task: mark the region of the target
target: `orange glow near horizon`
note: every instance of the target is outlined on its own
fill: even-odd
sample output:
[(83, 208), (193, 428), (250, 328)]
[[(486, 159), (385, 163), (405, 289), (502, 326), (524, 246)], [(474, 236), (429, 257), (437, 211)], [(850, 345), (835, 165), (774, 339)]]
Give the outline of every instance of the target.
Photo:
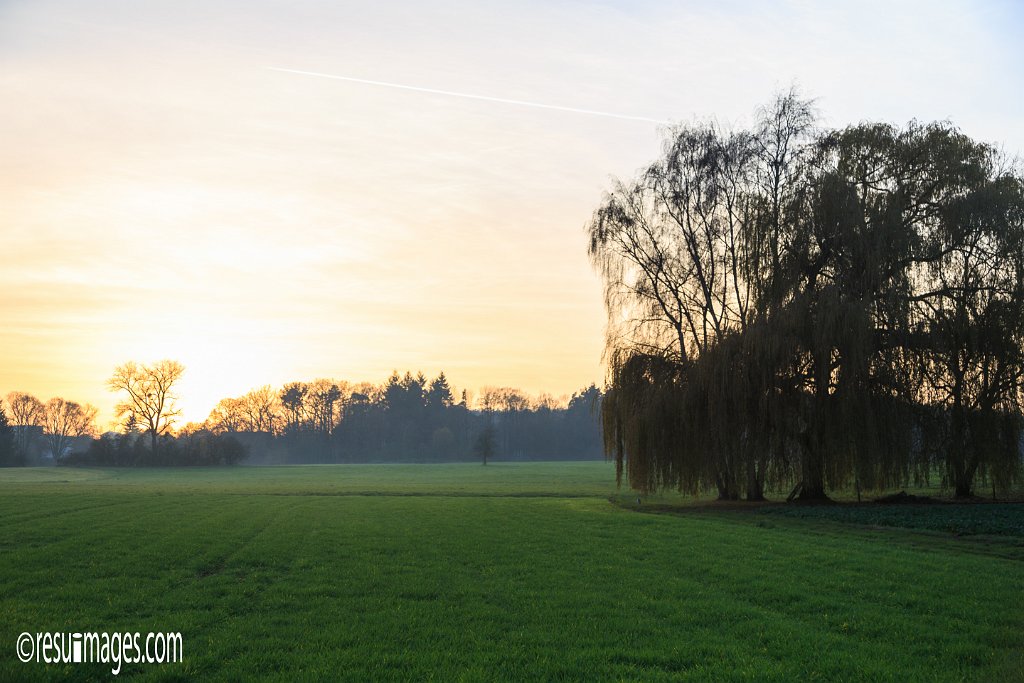
[[(217, 2), (14, 0), (0, 6), (0, 87), (8, 104), (0, 110), (5, 152), (0, 158), (0, 397), (13, 390), (95, 404), (107, 429), (117, 399), (104, 385), (117, 364), (172, 358), (187, 367), (178, 391), (185, 421), (203, 421), (218, 400), (261, 386), (322, 377), (380, 383), (394, 370), (446, 374), (454, 387), (508, 386), (561, 397), (601, 380), (604, 319), (600, 283), (588, 264), (584, 227), (612, 176), (629, 177), (659, 153), (661, 121), (713, 116), (738, 123), (782, 85), (797, 81), (839, 121), (951, 118), (975, 136), (1024, 148), (1017, 120), (1021, 102), (1012, 17), (934, 7), (763, 5), (716, 9), (666, 5), (530, 3), (504, 6), (447, 0), (426, 7), (400, 0), (381, 7), (341, 3)], [(267, 66), (341, 76), (340, 81), (271, 69)], [(842, 27), (823, 44), (822, 26)]]

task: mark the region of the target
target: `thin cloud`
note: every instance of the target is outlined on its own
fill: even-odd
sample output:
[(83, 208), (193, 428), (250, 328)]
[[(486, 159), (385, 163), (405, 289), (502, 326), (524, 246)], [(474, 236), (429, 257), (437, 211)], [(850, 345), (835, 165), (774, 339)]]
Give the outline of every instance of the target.
[(344, 76), (276, 67), (264, 67), (271, 70), (282, 72), (357, 83), (431, 94), (520, 106), (559, 111), (626, 120), (636, 121), (667, 125), (668, 121), (644, 117), (571, 107), (534, 102), (451, 91)]

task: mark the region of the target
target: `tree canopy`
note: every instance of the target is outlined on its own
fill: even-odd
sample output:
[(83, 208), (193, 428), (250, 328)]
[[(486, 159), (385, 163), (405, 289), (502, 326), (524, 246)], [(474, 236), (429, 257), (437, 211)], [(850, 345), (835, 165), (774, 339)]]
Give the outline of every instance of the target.
[(1024, 394), (1024, 185), (1020, 171), (992, 146), (972, 140), (949, 123), (858, 124), (839, 130), (818, 129), (812, 104), (790, 90), (761, 111), (751, 130), (727, 131), (714, 124), (683, 125), (669, 132), (662, 156), (631, 181), (615, 183), (588, 224), (590, 258), (603, 278), (609, 323), (606, 350), (610, 376), (602, 413), (605, 446), (635, 488), (717, 489), (722, 498), (762, 498), (765, 484), (798, 485), (803, 498), (820, 498), (835, 486), (879, 487), (927, 478), (935, 470), (959, 496), (969, 495), (979, 474), (1004, 487), (1020, 476), (1021, 405)]
[(126, 419), (132, 425), (142, 426), (150, 436), (152, 450), (156, 450), (157, 442), (160, 436), (169, 432), (180, 411), (175, 406), (176, 397), (172, 391), (184, 372), (184, 367), (175, 360), (162, 360), (148, 365), (129, 362), (117, 367), (107, 384), (111, 391), (122, 392), (128, 398), (116, 406), (118, 416)]

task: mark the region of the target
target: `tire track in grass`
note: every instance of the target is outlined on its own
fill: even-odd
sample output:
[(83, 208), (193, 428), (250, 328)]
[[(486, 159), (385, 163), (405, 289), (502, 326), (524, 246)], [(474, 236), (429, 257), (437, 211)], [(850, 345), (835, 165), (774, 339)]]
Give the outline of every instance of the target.
[(264, 496), (271, 497), (289, 497), (310, 498), (327, 497), (410, 498), (501, 498), (524, 499), (536, 498), (547, 499), (601, 499), (602, 495), (592, 494), (581, 494), (546, 492), (510, 492), (506, 493), (488, 492), (450, 491), (427, 492), (409, 491), (367, 490), (369, 491), (328, 491), (290, 492), (226, 492), (222, 495), (246, 497)]
[[(90, 509), (91, 514), (73, 513), (55, 515), (42, 529), (36, 521), (30, 528), (31, 532), (46, 538), (47, 542), (37, 547), (20, 547), (18, 569), (12, 567), (5, 573), (17, 579), (6, 584), (23, 601), (38, 593), (39, 604), (49, 604), (45, 597), (77, 585), (81, 589), (76, 603), (86, 612), (111, 593), (116, 595), (111, 604), (97, 611), (114, 613), (137, 612), (125, 591), (143, 596), (147, 585), (159, 594), (172, 587), (178, 575), (187, 583), (195, 579), (197, 557), (201, 558), (210, 549), (232, 540), (223, 530), (236, 528), (239, 519), (251, 519), (253, 506), (245, 506), (246, 510), (207, 507), (213, 500), (194, 501), (177, 498), (129, 497), (99, 509)], [(111, 551), (131, 561), (128, 565), (110, 559)], [(167, 519), (186, 518), (187, 524), (168, 525)], [(54, 565), (52, 557), (60, 557), (63, 562)], [(251, 536), (260, 530), (252, 529)]]
[[(315, 527), (316, 516), (307, 514), (310, 502), (288, 508), (285, 516), (281, 509), (262, 506), (260, 518), (246, 517), (252, 525), (244, 534), (233, 539), (228, 549), (209, 560), (208, 571), (198, 573), (192, 580), (179, 582), (174, 588), (179, 603), (201, 603), (202, 611), (195, 615), (192, 626), (195, 632), (205, 634), (211, 646), (192, 662), (196, 672), (225, 674), (224, 665), (226, 661), (259, 662), (263, 672), (271, 671), (282, 646), (260, 645), (263, 639), (280, 637), (269, 634), (274, 624), (280, 622), (286, 633), (296, 615), (297, 603), (287, 598), (281, 606), (275, 606), (281, 590), (295, 591), (297, 570), (307, 554), (302, 551)], [(253, 619), (259, 624), (259, 630), (250, 630)], [(302, 528), (295, 532), (297, 522)]]
[(50, 496), (44, 497), (36, 495), (29, 495), (19, 494), (4, 496), (0, 505), (0, 517), (6, 525), (11, 525), (51, 518), (56, 514), (68, 514), (121, 504), (119, 502), (99, 501), (89, 504), (81, 504), (81, 499), (79, 494), (72, 498), (57, 498), (59, 502), (71, 504), (79, 504), (79, 507), (67, 507), (56, 509), (47, 509), (43, 507), (35, 507), (44, 501), (53, 502), (54, 498)]
[[(139, 568), (147, 568), (152, 565), (138, 554), (138, 548), (146, 543), (160, 543), (166, 539), (152, 538), (151, 530), (167, 528), (161, 523), (168, 518), (167, 502), (161, 505), (135, 498), (119, 500), (108, 506), (90, 508), (86, 511), (55, 515), (42, 526), (38, 521), (18, 531), (46, 537), (45, 543), (32, 547), (21, 546), (17, 555), (19, 565), (6, 571), (11, 578), (8, 586), (17, 588), (19, 600), (33, 600), (33, 595), (40, 604), (49, 604), (44, 596), (55, 592), (71, 594), (72, 600), (60, 600), (67, 608), (76, 605), (83, 609), (103, 603), (110, 594), (117, 594), (116, 602), (125, 602), (120, 593), (134, 585), (152, 585), (159, 580), (159, 572), (139, 572)], [(166, 558), (166, 547), (161, 556)], [(133, 577), (129, 584), (124, 580)]]
[[(80, 525), (83, 539), (100, 547), (83, 558), (109, 557), (107, 576), (122, 570), (124, 579), (96, 582), (104, 591), (119, 590), (112, 603), (68, 603), (49, 593), (47, 605), (15, 613), (0, 605), (11, 623), (45, 613), (74, 620), (123, 617), (107, 625), (167, 628), (183, 632), (188, 662), (185, 668), (135, 667), (128, 676), (293, 680), (297, 678), (404, 679), (455, 678), (704, 680), (743, 679), (999, 680), (992, 659), (1017, 650), (1022, 618), (991, 613), (1024, 588), (1007, 563), (950, 553), (943, 556), (852, 534), (807, 534), (789, 523), (762, 529), (744, 518), (706, 515), (637, 515), (607, 504), (605, 495), (493, 495), (491, 472), (482, 472), (484, 490), (468, 495), (394, 495), (390, 479), (372, 487), (378, 495), (276, 495), (245, 490), (245, 471), (234, 490), (179, 485), (165, 476), (138, 477), (139, 492), (113, 487), (97, 494), (133, 503), (115, 511), (123, 524), (105, 523), (107, 512), (79, 513), (29, 526)], [(199, 578), (194, 569), (221, 558), (221, 570)], [(67, 581), (94, 574), (89, 568), (67, 566)], [(0, 659), (0, 675), (20, 671)], [(974, 591), (968, 581), (992, 584)]]

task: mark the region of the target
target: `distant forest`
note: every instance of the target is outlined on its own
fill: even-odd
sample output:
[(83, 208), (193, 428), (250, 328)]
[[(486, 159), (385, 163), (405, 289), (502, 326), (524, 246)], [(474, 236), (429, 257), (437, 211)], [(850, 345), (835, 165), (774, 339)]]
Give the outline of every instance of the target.
[(172, 429), (177, 415), (172, 390), (185, 368), (171, 360), (147, 366), (130, 363), (118, 368), (107, 385), (127, 398), (118, 408), (119, 428), (100, 434), (95, 426), (95, 408), (57, 398), (44, 403), (29, 394), (13, 391), (0, 406), (0, 465), (162, 466), (197, 465), (471, 461), (596, 459), (604, 457), (598, 418), (602, 392), (593, 385), (559, 401), (548, 395), (532, 397), (515, 388), (485, 387), (474, 402), (465, 390), (456, 398), (443, 372), (430, 381), (421, 373), (394, 374), (381, 385), (319, 379), (312, 382), (292, 382), (276, 389), (268, 385), (218, 403), (205, 422)]

